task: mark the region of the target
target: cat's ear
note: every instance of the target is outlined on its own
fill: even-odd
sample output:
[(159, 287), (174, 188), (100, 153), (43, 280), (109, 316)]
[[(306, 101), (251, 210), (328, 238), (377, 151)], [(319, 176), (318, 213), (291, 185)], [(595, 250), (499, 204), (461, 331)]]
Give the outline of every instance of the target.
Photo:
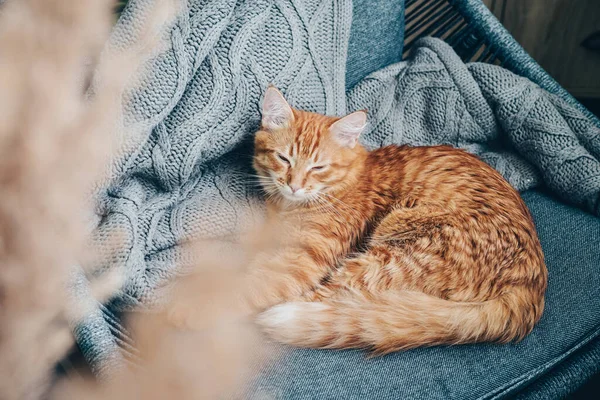
[(330, 126), (330, 132), (340, 145), (345, 147), (354, 148), (358, 140), (359, 136), (365, 128), (367, 119), (367, 112), (360, 110), (352, 113), (340, 119)]
[(262, 118), (261, 123), (264, 129), (274, 129), (284, 127), (292, 122), (293, 118), (293, 113), (291, 108), (281, 93), (274, 86), (270, 85), (265, 92), (262, 109)]

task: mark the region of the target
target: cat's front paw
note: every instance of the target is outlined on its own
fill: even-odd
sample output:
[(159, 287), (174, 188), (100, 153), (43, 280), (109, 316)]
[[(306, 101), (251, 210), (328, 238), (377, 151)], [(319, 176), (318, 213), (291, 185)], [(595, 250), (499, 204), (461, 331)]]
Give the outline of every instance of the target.
[(253, 312), (261, 312), (277, 304), (281, 303), (284, 299), (279, 294), (277, 282), (265, 275), (261, 275), (256, 273), (251, 273), (246, 276), (245, 293), (245, 297), (246, 303)]
[(247, 303), (251, 310), (255, 313), (259, 313), (266, 310), (271, 307), (276, 305), (282, 302), (284, 300), (280, 297), (273, 293), (268, 292), (268, 290), (263, 291), (253, 290), (249, 290), (246, 297), (247, 299)]

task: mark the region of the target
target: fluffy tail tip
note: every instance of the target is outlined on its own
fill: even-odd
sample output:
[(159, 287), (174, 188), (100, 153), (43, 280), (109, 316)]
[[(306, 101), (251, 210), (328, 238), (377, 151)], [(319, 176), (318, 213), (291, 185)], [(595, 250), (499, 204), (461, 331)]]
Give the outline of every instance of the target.
[(296, 346), (305, 347), (312, 347), (316, 345), (315, 340), (319, 335), (325, 315), (330, 308), (329, 306), (318, 302), (289, 302), (274, 306), (260, 314), (257, 319), (257, 323), (267, 335), (280, 342)]

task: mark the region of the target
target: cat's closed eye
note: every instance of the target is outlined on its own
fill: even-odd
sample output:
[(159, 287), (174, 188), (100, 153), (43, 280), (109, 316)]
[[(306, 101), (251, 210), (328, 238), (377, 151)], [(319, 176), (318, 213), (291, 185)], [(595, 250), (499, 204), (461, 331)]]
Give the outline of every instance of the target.
[(291, 165), (291, 164), (288, 158), (283, 155), (284, 154), (278, 153), (277, 152), (277, 156), (280, 160), (289, 165)]
[(314, 166), (309, 170), (314, 171), (321, 171), (325, 169), (327, 167), (324, 165), (317, 165), (319, 166)]

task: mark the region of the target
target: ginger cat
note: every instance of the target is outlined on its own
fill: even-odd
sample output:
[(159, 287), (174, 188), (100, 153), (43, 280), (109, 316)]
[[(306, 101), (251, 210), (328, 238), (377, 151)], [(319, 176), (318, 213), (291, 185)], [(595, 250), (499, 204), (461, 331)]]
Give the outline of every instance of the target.
[(264, 97), (261, 129), (256, 133), (254, 166), (266, 195), (270, 215), (297, 228), (296, 244), (256, 261), (252, 274), (255, 285), (251, 300), (260, 313), (258, 323), (276, 340), (295, 346), (317, 348), (368, 348), (379, 354), (423, 346), (491, 341), (506, 342), (521, 339), (529, 333), (543, 313), (547, 274), (541, 248), (531, 216), (519, 195), (497, 171), (467, 152), (447, 146), (415, 147), (390, 145), (370, 152), (357, 142), (366, 122), (366, 112), (358, 111), (341, 118), (325, 116), (291, 108), (277, 89), (269, 86)]

